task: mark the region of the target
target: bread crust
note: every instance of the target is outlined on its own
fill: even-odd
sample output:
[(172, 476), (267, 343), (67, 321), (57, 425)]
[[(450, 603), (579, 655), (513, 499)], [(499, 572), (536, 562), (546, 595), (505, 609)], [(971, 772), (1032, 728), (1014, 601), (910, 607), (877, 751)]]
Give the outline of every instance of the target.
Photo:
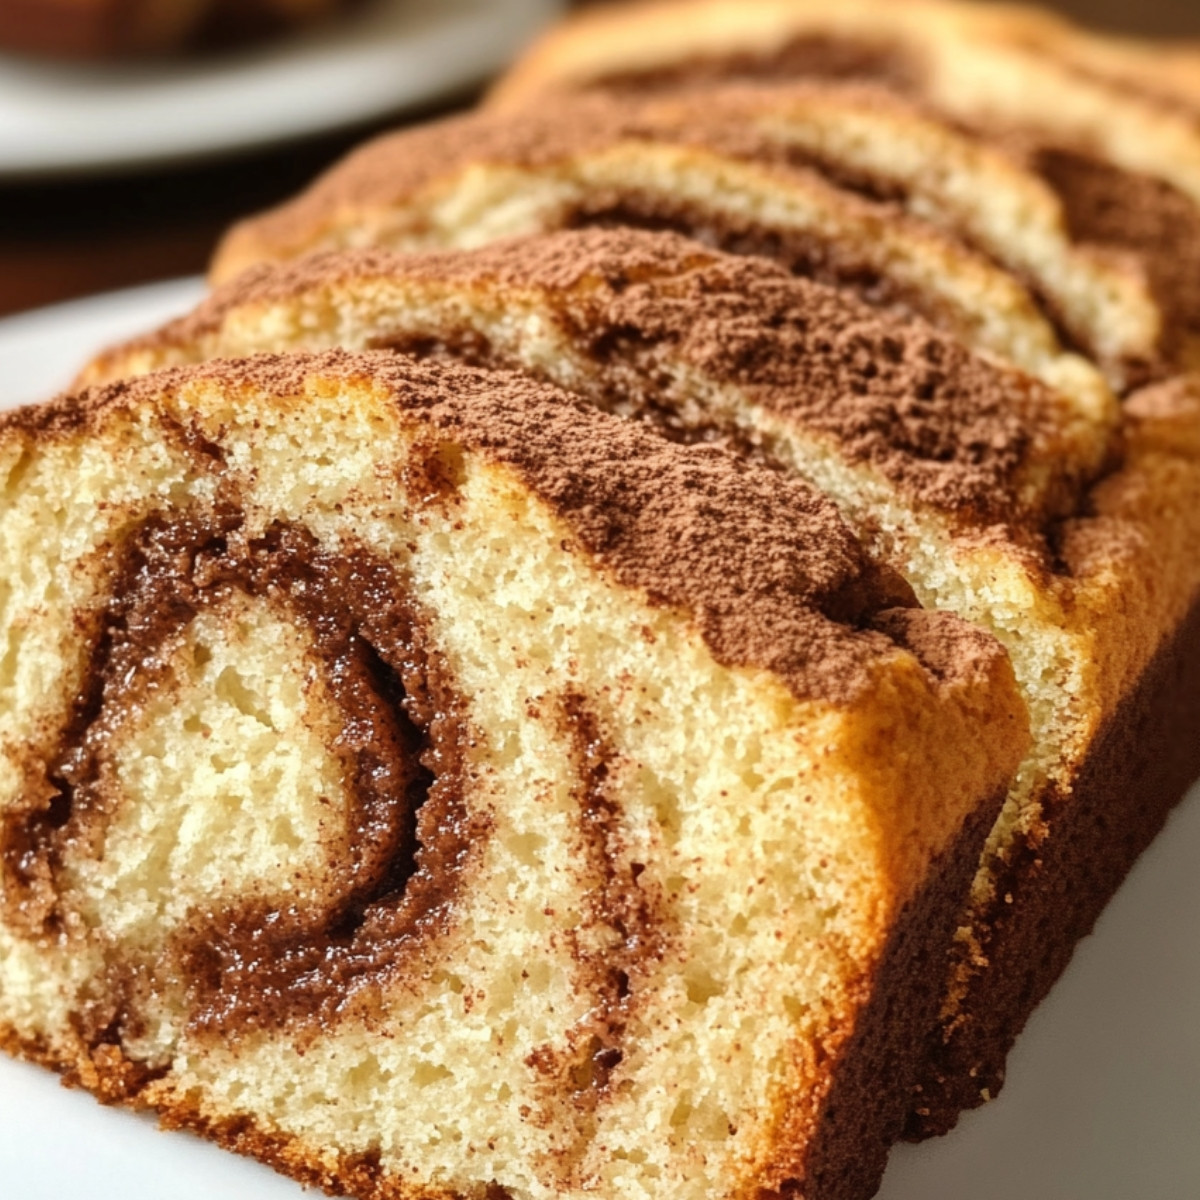
[(1004, 1085), (1006, 1057), (1032, 1013), (1068, 965), (1078, 942), (1091, 933), (1103, 910), (1141, 854), (1161, 830), (1169, 814), (1200, 773), (1200, 600), (1198, 596), (1186, 618), (1165, 640), (1093, 742), (1074, 777), (1071, 795), (1048, 794), (1042, 802), (1050, 832), (1042, 841), (1019, 848), (1000, 869), (983, 927), (988, 933), (972, 951), (987, 959), (985, 972), (966, 964), (967, 984), (954, 1021), (934, 1036), (905, 1134), (911, 1141), (944, 1134), (955, 1126), (961, 1113), (993, 1099)]

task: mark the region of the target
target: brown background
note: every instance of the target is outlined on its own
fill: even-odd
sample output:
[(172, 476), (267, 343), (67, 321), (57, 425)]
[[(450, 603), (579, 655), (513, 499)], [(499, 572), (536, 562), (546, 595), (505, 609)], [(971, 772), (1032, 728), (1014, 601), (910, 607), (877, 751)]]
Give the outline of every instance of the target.
[(1059, 10), (1090, 24), (1148, 36), (1168, 36), (1179, 35), (1200, 37), (1200, 0), (1058, 0), (1045, 5)]
[[(120, 176), (0, 186), (0, 314), (10, 313), (78, 295), (200, 271), (219, 232), (234, 218), (286, 197), (365, 135), (395, 123), (394, 119), (327, 137), (226, 160)], [(1091, 23), (1130, 33), (1200, 37), (1200, 0), (1060, 0), (1058, 7)], [(462, 96), (457, 106), (467, 105), (474, 97)], [(433, 113), (406, 115), (409, 122)]]

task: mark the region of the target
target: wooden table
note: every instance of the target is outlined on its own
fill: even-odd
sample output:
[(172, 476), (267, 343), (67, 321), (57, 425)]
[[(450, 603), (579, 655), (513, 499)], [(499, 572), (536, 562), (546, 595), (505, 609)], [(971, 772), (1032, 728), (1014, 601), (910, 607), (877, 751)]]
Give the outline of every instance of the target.
[[(235, 218), (274, 203), (291, 194), (368, 134), (397, 122), (393, 121), (218, 162), (118, 176), (0, 187), (0, 315), (98, 291), (201, 271), (219, 234)], [(1200, 0), (1141, 0), (1134, 6), (1126, 0), (1059, 0), (1059, 6), (1094, 23), (1141, 34), (1200, 36)], [(465, 107), (474, 98), (462, 97), (456, 107)]]

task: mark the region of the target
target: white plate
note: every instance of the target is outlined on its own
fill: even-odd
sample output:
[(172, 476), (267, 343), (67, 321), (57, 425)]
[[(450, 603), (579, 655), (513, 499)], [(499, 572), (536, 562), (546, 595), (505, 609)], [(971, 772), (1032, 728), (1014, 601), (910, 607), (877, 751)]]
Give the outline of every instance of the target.
[(508, 61), (561, 6), (560, 0), (375, 0), (361, 11), (310, 31), (217, 58), (162, 64), (108, 65), (47, 64), (6, 56), (0, 57), (0, 179), (128, 167), (178, 160), (263, 145), (291, 137), (320, 133), (445, 97), (481, 81)]
[[(1200, 1196), (1200, 863), (1200, 792), (1198, 785), (1128, 879), (1050, 997), (1035, 1014), (1011, 1058), (1007, 1085), (998, 1101), (966, 1117), (949, 1138), (896, 1150), (878, 1200), (1197, 1200)], [(300, 1200), (302, 1189), (265, 1169), (182, 1134), (161, 1134), (148, 1119), (101, 1107), (82, 1093), (64, 1091), (46, 1072), (0, 1058), (0, 1195), (30, 1200), (207, 1200), (228, 1196), (243, 1200)], [(200, 280), (184, 280), (75, 303), (0, 322), (0, 406), (43, 397), (67, 382), (89, 354), (113, 339), (139, 332), (187, 309), (203, 289)]]
[(60, 304), (0, 320), (0, 409), (43, 400), (66, 387), (91, 355), (102, 348), (147, 331), (192, 308), (206, 292), (200, 276), (157, 283)]

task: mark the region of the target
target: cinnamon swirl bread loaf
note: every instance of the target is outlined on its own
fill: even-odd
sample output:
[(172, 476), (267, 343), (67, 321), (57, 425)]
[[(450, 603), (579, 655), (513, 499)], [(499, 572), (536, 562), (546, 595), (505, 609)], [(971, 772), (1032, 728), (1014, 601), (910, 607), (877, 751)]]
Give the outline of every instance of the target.
[[(499, 361), (547, 377), (612, 410), (647, 417), (677, 439), (719, 438), (751, 455), (764, 454), (827, 491), (875, 555), (901, 572), (925, 604), (953, 611), (996, 635), (1009, 649), (1032, 716), (1036, 744), (987, 843), (908, 1132), (940, 1131), (1000, 1086), (1008, 1048), (1138, 854), (1200, 769), (1200, 565), (1193, 548), (1200, 544), (1200, 399), (1182, 380), (1144, 391), (1118, 410), (1083, 362), (1063, 355), (1071, 369), (1034, 375), (971, 352), (955, 337), (895, 309), (881, 312), (860, 296), (797, 278), (760, 259), (727, 257), (673, 237), (585, 231), (468, 253), (404, 259), (379, 253), (329, 254), (288, 269), (261, 269), (216, 295), (195, 317), (94, 365), (99, 375), (290, 346), (373, 345)], [(357, 228), (374, 233), (382, 220), (375, 211)]]
[(821, 1200), (870, 1196), (901, 1121), (948, 945), (988, 827), (1028, 740), (1022, 706), (1000, 645), (951, 615), (921, 611), (902, 580), (869, 560), (828, 501), (801, 483), (708, 446), (680, 446), (522, 377), (377, 353), (273, 357), (172, 371), (71, 396), (0, 419), (3, 482), (0, 1020), (8, 1046), (53, 1065), (106, 1100), (142, 1104), (311, 1183), (360, 1197), (709, 1197), (795, 1193)]

